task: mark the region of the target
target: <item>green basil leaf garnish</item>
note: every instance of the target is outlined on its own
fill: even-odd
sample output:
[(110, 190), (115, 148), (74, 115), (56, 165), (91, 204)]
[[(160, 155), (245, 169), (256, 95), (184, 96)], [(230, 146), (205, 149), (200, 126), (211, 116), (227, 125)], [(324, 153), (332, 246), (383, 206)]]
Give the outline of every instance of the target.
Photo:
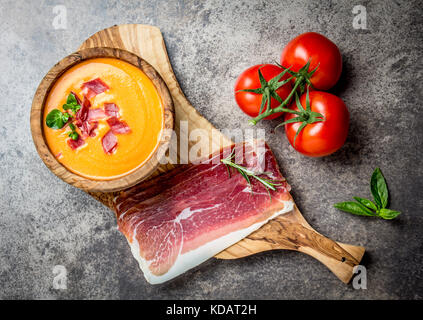
[(76, 131), (76, 128), (74, 124), (70, 122), (69, 127), (72, 131), (70, 132), (68, 132), (68, 136), (73, 140), (78, 140), (79, 135)]
[(402, 214), (398, 211), (392, 210), (384, 208), (381, 208), (379, 212), (379, 216), (384, 219), (386, 219), (388, 220), (396, 218), (399, 214)]
[[(62, 112), (58, 109), (54, 109), (46, 116), (46, 125), (50, 128), (55, 129), (59, 129), (63, 128), (66, 123), (67, 123), (71, 117), (72, 119), (72, 115), (67, 112)], [(67, 98), (67, 103), (62, 106), (65, 111), (69, 109), (75, 114), (81, 107), (78, 103), (76, 98), (74, 94), (70, 93)], [(79, 136), (75, 129), (76, 129), (74, 125), (70, 122), (69, 126), (71, 130), (68, 134), (73, 140), (77, 140)]]
[(57, 109), (52, 109), (54, 110), (50, 111), (46, 118), (46, 124), (49, 128), (56, 129), (62, 129), (67, 120), (65, 122), (63, 116), (63, 115), (61, 111)]
[(64, 110), (71, 110), (74, 114), (82, 107), (78, 104), (74, 105), (72, 104), (65, 104), (62, 106)]
[(81, 107), (78, 103), (76, 97), (73, 95), (75, 94), (70, 93), (67, 98), (66, 104), (65, 104), (61, 107), (65, 110), (70, 110), (75, 114)]
[(374, 202), (368, 199), (359, 197), (352, 197), (358, 202), (343, 202), (335, 204), (334, 207), (340, 210), (351, 213), (356, 215), (369, 216), (374, 216), (388, 220), (396, 218), (400, 213), (399, 211), (391, 210), (386, 208), (388, 201), (388, 191), (385, 179), (380, 169), (376, 168), (373, 173), (371, 179), (370, 185), (372, 194), (374, 199)]
[(357, 197), (353, 197), (355, 200), (368, 208), (373, 210), (376, 211), (378, 210), (376, 205), (370, 200), (363, 198)]
[(67, 135), (73, 140), (78, 140), (79, 135), (76, 131), (72, 131)]
[(78, 104), (75, 96), (73, 95), (75, 94), (70, 93), (67, 98), (67, 102), (65, 103), (70, 104)]
[(69, 119), (71, 116), (67, 113), (62, 113), (62, 119), (65, 124)]
[(386, 208), (388, 201), (388, 191), (385, 179), (380, 169), (376, 168), (373, 173), (371, 179), (370, 185), (372, 194), (377, 205), (381, 208)]
[(338, 203), (334, 204), (334, 207), (340, 210), (357, 215), (364, 216), (375, 216), (372, 211), (367, 208), (359, 203), (355, 202), (340, 202), (342, 203)]

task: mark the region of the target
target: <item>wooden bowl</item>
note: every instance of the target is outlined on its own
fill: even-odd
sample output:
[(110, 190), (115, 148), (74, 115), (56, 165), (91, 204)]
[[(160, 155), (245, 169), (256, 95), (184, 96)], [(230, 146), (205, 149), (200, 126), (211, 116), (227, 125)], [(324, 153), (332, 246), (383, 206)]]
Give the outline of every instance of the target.
[(30, 124), (33, 140), (38, 153), (45, 164), (53, 173), (66, 182), (78, 188), (91, 192), (109, 192), (121, 190), (134, 185), (150, 176), (156, 169), (159, 164), (159, 160), (168, 149), (170, 141), (170, 137), (163, 135), (157, 148), (148, 161), (134, 171), (122, 177), (109, 180), (94, 180), (83, 177), (72, 172), (60, 163), (51, 152), (46, 142), (43, 131), (43, 115), (44, 105), (51, 88), (55, 82), (66, 70), (83, 61), (88, 59), (106, 57), (119, 59), (129, 63), (135, 66), (141, 70), (148, 76), (155, 86), (161, 98), (164, 109), (164, 114), (163, 129), (174, 129), (174, 108), (172, 99), (169, 91), (165, 83), (157, 71), (147, 62), (133, 53), (120, 49), (99, 47), (80, 50), (66, 57), (56, 64), (45, 76), (38, 87), (34, 96), (31, 111)]

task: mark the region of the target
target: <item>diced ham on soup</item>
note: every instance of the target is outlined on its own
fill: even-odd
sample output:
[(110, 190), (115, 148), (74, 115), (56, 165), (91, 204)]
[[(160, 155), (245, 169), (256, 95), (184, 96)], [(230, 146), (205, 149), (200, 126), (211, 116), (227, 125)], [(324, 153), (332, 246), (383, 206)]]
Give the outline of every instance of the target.
[(77, 140), (74, 140), (70, 138), (67, 141), (68, 145), (73, 149), (76, 149), (80, 147), (85, 144), (85, 142), (84, 140), (80, 135)]
[(116, 117), (118, 118), (120, 116), (119, 111), (119, 109), (117, 105), (113, 103), (106, 103), (104, 104), (104, 108), (105, 114), (109, 117)]
[(105, 111), (101, 108), (90, 108), (88, 112), (87, 121), (95, 121), (104, 119), (106, 116), (106, 115)]
[(112, 118), (107, 119), (107, 122), (110, 127), (111, 131), (116, 134), (126, 134), (131, 132), (131, 130), (130, 128), (125, 121), (122, 121), (115, 117), (110, 117)]
[(99, 94), (109, 89), (109, 86), (105, 83), (99, 78), (96, 78), (96, 79), (83, 83), (82, 88), (83, 93), (90, 99)]
[(96, 121), (91, 121), (93, 122), (84, 121), (81, 126), (79, 126), (81, 133), (85, 138), (89, 136), (91, 137), (95, 137), (96, 135), (95, 130), (98, 126), (98, 122)]
[(77, 124), (80, 123), (82, 124), (82, 122), (86, 121), (88, 116), (89, 110), (91, 106), (91, 104), (88, 97), (84, 96), (81, 104), (81, 108), (76, 112), (76, 118)]
[(116, 137), (110, 129), (103, 137), (102, 140), (102, 146), (105, 153), (109, 154), (113, 153), (117, 146), (117, 144), (118, 142)]

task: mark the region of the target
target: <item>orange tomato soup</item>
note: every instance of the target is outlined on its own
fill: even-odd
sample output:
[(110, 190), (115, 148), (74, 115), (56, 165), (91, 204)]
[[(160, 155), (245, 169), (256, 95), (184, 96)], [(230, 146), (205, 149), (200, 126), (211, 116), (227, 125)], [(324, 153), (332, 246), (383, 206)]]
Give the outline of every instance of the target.
[[(49, 93), (44, 108), (44, 134), (48, 145), (52, 153), (67, 169), (83, 177), (96, 180), (109, 180), (129, 174), (144, 164), (151, 156), (158, 146), (161, 136), (163, 125), (163, 106), (159, 94), (151, 80), (138, 68), (126, 62), (112, 58), (97, 58), (88, 60), (78, 64), (65, 72), (56, 82)], [(110, 130), (106, 119), (101, 119), (96, 130), (96, 136), (84, 138), (85, 144), (77, 149), (71, 149), (67, 142), (69, 138), (68, 134), (70, 130), (68, 126), (55, 130), (46, 126), (46, 116), (53, 109), (64, 111), (62, 107), (71, 91), (83, 99), (82, 84), (99, 77), (110, 89), (90, 99), (91, 108), (103, 108), (105, 103), (115, 103), (119, 109), (120, 119), (126, 122), (132, 131), (127, 134), (116, 134), (118, 143), (115, 151), (111, 155), (104, 152), (102, 145), (102, 137)]]

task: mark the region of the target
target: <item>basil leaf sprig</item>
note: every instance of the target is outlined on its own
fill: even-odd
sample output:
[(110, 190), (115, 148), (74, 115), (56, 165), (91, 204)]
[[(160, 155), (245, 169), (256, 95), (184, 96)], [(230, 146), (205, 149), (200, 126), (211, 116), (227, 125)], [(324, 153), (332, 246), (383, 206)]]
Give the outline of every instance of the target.
[(67, 102), (62, 106), (64, 110), (70, 110), (75, 114), (81, 107), (73, 93), (70, 93), (67, 98)]
[[(49, 128), (56, 129), (61, 129), (68, 121), (72, 116), (67, 112), (62, 112), (58, 109), (54, 109), (46, 116), (46, 124)], [(70, 93), (67, 98), (67, 102), (62, 106), (63, 110), (71, 110), (74, 115), (81, 107), (78, 102), (74, 94)]]
[(232, 161), (235, 156), (235, 149), (233, 149), (231, 154), (226, 158), (221, 160), (222, 163), (224, 163), (228, 171), (229, 176), (231, 176), (230, 167), (234, 168), (244, 177), (248, 184), (252, 193), (252, 187), (250, 177), (258, 181), (263, 184), (267, 191), (269, 195), (271, 201), (271, 195), (269, 189), (275, 191), (277, 186), (283, 185), (279, 181), (266, 179), (258, 176), (261, 175), (265, 175), (269, 173), (267, 172), (258, 173), (248, 169), (235, 163)]
[(78, 140), (79, 136), (80, 135), (76, 132), (76, 128), (74, 124), (72, 123), (70, 123), (69, 126), (71, 130), (72, 131), (68, 132), (68, 136), (73, 140)]
[(52, 109), (54, 110), (50, 111), (46, 118), (46, 124), (49, 128), (56, 129), (61, 129), (68, 121), (71, 116), (67, 113), (65, 112), (61, 112), (61, 111), (57, 109)]
[(340, 210), (351, 213), (356, 215), (365, 216), (370, 216), (377, 217), (389, 220), (397, 217), (401, 212), (386, 208), (388, 203), (388, 191), (385, 179), (380, 169), (376, 168), (373, 173), (371, 178), (370, 185), (371, 192), (374, 198), (374, 202), (368, 199), (357, 197), (353, 197), (357, 202), (342, 202), (334, 204), (334, 207)]

